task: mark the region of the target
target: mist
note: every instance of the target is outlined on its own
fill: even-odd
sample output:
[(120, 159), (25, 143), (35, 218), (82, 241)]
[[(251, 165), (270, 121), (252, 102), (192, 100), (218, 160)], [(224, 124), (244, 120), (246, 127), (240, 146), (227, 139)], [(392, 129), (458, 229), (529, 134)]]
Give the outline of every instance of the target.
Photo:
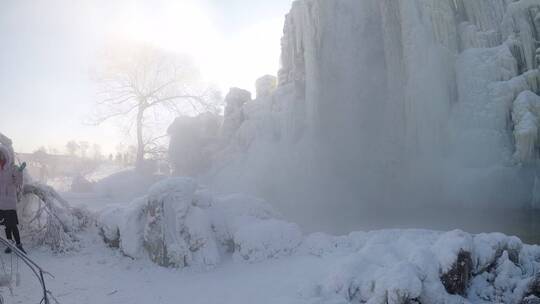
[[(130, 54), (110, 47), (124, 44), (135, 50), (142, 44), (162, 51), (164, 55), (188, 58), (199, 81), (192, 93), (209, 87), (218, 91), (223, 100), (213, 99), (214, 115), (187, 124), (178, 132), (191, 141), (168, 148), (167, 129), (175, 142), (173, 122), (176, 117), (195, 117), (208, 109), (193, 106), (157, 109), (144, 121), (148, 130), (142, 141), (151, 143), (157, 163), (171, 158), (169, 168), (158, 171), (196, 177), (217, 192), (245, 192), (268, 199), (291, 220), (300, 221), (312, 230), (342, 233), (350, 230), (401, 227), (444, 229), (472, 227), (475, 232), (501, 221), (498, 216), (465, 219), (443, 225), (428, 219), (442, 217), (450, 210), (461, 209), (456, 215), (479, 214), (486, 208), (529, 210), (535, 201), (536, 171), (530, 160), (517, 158), (518, 138), (513, 133), (516, 123), (512, 119), (512, 99), (534, 81), (531, 71), (520, 67), (528, 64), (528, 58), (509, 52), (486, 50), (484, 55), (467, 48), (481, 43), (456, 30), (467, 14), (480, 14), (467, 6), (441, 4), (437, 7), (448, 15), (425, 22), (424, 17), (433, 13), (429, 8), (375, 1), (307, 4), (302, 2), (294, 3), (284, 22), (282, 17), (290, 7), (288, 1), (268, 7), (254, 4), (255, 13), (238, 12), (235, 5), (187, 2), (181, 4), (136, 2), (100, 3), (83, 2), (58, 9), (65, 3), (59, 1), (46, 4), (9, 4), (4, 11), (3, 36), (9, 47), (3, 52), (2, 99), (7, 107), (18, 106), (18, 115), (7, 115), (0, 128), (13, 139), (16, 151), (27, 153), (43, 151), (53, 154), (69, 154), (67, 142), (99, 147), (101, 160), (130, 159), (124, 164), (134, 165), (138, 143), (132, 119), (105, 120), (99, 124), (89, 123), (99, 111), (105, 118), (114, 109), (95, 107), (100, 100), (100, 83), (96, 81), (96, 71), (103, 70), (102, 54), (116, 52), (117, 60)], [(260, 96), (245, 98), (228, 112), (228, 87), (266, 91)], [(204, 162), (179, 168), (175, 161), (190, 153), (204, 155)], [(510, 96), (492, 96), (482, 88), (493, 83), (514, 91)], [(275, 82), (262, 89), (254, 83), (258, 76), (278, 72)], [(343, 224), (343, 217), (349, 214), (363, 218)], [(242, 114), (232, 124), (227, 122), (234, 111)], [(494, 57), (490, 63), (479, 62), (479, 55)], [(83, 158), (88, 153), (82, 150), (70, 153)], [(521, 76), (527, 84), (515, 85)], [(60, 121), (53, 119), (57, 114), (66, 118)], [(204, 144), (192, 138), (204, 137)], [(378, 220), (369, 221), (373, 212)], [(344, 14), (348, 8), (356, 14)], [(219, 45), (223, 50), (211, 52)], [(54, 33), (45, 37), (41, 32)]]

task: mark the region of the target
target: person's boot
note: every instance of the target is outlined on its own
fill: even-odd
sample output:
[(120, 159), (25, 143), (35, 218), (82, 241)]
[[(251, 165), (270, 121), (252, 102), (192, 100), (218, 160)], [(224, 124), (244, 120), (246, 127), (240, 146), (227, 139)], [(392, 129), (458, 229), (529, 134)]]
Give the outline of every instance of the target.
[(6, 249), (4, 251), (5, 254), (9, 254), (13, 251), (12, 250), (10, 247), (6, 247)]
[(21, 251), (26, 254), (26, 252), (23, 248), (21, 243), (20, 243), (15, 246)]

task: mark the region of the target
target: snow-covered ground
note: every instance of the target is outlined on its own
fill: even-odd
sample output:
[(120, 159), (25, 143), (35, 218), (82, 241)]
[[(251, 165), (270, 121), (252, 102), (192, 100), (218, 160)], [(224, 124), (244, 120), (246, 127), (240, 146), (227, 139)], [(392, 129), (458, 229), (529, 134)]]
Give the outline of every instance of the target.
[[(128, 303), (132, 304), (141, 303), (169, 304), (176, 303), (206, 304), (217, 303), (230, 304), (251, 303), (285, 304), (306, 302), (299, 295), (299, 287), (309, 280), (323, 275), (331, 265), (317, 257), (295, 257), (277, 260), (271, 260), (255, 264), (236, 263), (231, 260), (225, 262), (212, 271), (200, 272), (164, 268), (156, 265), (147, 260), (133, 260), (106, 246), (95, 230), (85, 232), (82, 238), (82, 251), (64, 255), (52, 255), (47, 250), (31, 251), (30, 256), (54, 275), (56, 279), (48, 279), (49, 287), (60, 303), (76, 303), (81, 304), (92, 303), (111, 304)], [(1, 290), (8, 303), (39, 303), (41, 291), (35, 279), (21, 267), (22, 274), (21, 285), (15, 288), (13, 297), (9, 296), (6, 290)]]
[[(217, 303), (230, 304), (255, 303), (281, 304), (304, 303), (316, 304), (329, 303), (360, 303), (371, 298), (370, 303), (417, 303), (400, 301), (406, 298), (429, 300), (422, 303), (518, 303), (532, 281), (532, 276), (538, 267), (538, 247), (523, 247), (517, 239), (496, 234), (473, 236), (457, 231), (446, 233), (418, 230), (390, 230), (367, 233), (353, 233), (346, 237), (333, 238), (322, 234), (315, 234), (308, 237), (295, 255), (278, 259), (270, 259), (255, 263), (246, 263), (229, 259), (211, 270), (175, 269), (160, 267), (146, 259), (131, 259), (105, 245), (94, 228), (81, 235), (82, 246), (80, 251), (53, 256), (49, 251), (36, 249), (29, 254), (56, 277), (47, 280), (49, 288), (60, 303), (172, 303)], [(466, 299), (456, 295), (447, 295), (438, 277), (440, 267), (450, 268), (460, 248), (473, 251), (473, 271), (476, 277), (467, 282), (470, 286)], [(21, 267), (21, 286), (14, 288), (14, 296), (9, 295), (6, 289), (1, 291), (8, 303), (38, 303), (41, 296), (41, 290), (30, 273)], [(514, 264), (517, 257), (522, 265)]]

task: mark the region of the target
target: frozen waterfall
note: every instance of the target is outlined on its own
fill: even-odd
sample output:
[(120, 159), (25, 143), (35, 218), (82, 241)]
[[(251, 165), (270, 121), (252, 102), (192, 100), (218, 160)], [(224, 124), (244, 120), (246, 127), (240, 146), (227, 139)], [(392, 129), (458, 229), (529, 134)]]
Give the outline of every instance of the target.
[(540, 0), (297, 0), (285, 20), (277, 89), (262, 88), (266, 93), (242, 104), (235, 117), (225, 117), (226, 121), (235, 120), (234, 129), (228, 123), (227, 136), (207, 179), (218, 188), (254, 192), (259, 195), (291, 199), (329, 201), (337, 199), (377, 205), (412, 204), (456, 204), (460, 206), (529, 206), (532, 198), (536, 161), (538, 157), (538, 117), (536, 106), (539, 81)]

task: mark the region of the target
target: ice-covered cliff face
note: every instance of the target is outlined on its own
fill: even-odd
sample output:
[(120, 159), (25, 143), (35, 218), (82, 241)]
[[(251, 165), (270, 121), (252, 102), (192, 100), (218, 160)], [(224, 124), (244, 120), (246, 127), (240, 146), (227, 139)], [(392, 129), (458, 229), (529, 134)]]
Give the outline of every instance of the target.
[(289, 191), (300, 193), (318, 191), (342, 195), (355, 200), (379, 203), (438, 202), (523, 205), (531, 203), (535, 174), (531, 165), (538, 157), (538, 128), (540, 124), (538, 106), (539, 80), (537, 47), (540, 40), (540, 0), (297, 0), (286, 17), (282, 42), (282, 66), (278, 75), (278, 87), (274, 94), (245, 104), (246, 118), (239, 130), (240, 137), (249, 129), (278, 135), (270, 139), (254, 136), (235, 162), (215, 174), (215, 183), (234, 187), (247, 184), (242, 179), (253, 181), (255, 186), (265, 185), (262, 194)]

